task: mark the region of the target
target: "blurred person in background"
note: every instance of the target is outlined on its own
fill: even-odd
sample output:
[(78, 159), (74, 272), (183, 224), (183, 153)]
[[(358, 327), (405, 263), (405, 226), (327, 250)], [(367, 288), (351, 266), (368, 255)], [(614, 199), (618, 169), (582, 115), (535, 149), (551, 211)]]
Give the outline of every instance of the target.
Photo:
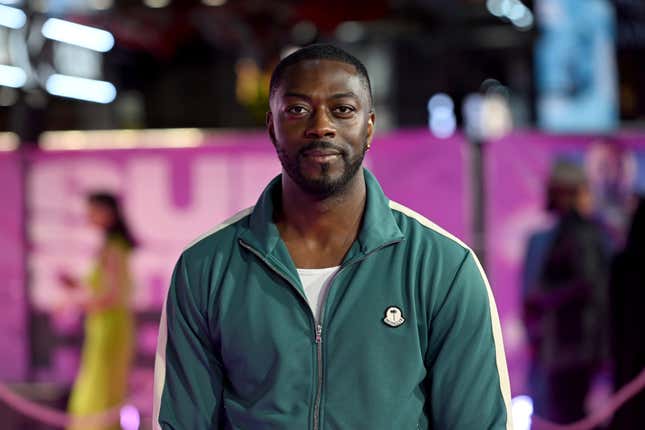
[[(110, 193), (99, 192), (90, 194), (87, 198), (89, 223), (103, 232), (103, 242), (92, 270), (84, 282), (62, 273), (61, 280), (69, 289), (84, 290), (78, 303), (86, 314), (81, 362), (80, 368), (69, 399), (68, 412), (74, 416), (93, 415), (119, 405), (126, 400), (128, 377), (133, 351), (134, 319), (130, 308), (131, 280), (129, 265), (130, 254), (135, 245), (135, 241), (126, 223), (116, 197)], [(99, 427), (103, 429), (121, 429), (116, 423), (108, 427)], [(74, 430), (94, 430), (84, 427), (73, 427)]]
[(630, 150), (621, 146), (619, 142), (609, 137), (605, 137), (594, 142), (586, 153), (585, 163), (591, 191), (596, 202), (595, 215), (597, 220), (601, 222), (609, 240), (608, 244), (612, 253), (616, 253), (623, 248), (629, 225), (630, 212), (632, 208), (631, 202), (638, 168), (634, 153)]
[(272, 73), (267, 130), (282, 165), (282, 172), (268, 185), (255, 206), (237, 214), (186, 248), (177, 262), (161, 319), (155, 370), (154, 420), (164, 429), (214, 430), (234, 428), (257, 429), (420, 429), (501, 430), (511, 428), (509, 384), (498, 316), (490, 288), (474, 253), (461, 242), (420, 215), (386, 198), (375, 177), (362, 167), (364, 155), (371, 145), (375, 118), (368, 75), (363, 64), (349, 53), (329, 45), (310, 45), (284, 58)]
[[(632, 221), (624, 250), (615, 257), (611, 268), (610, 287), (612, 331), (612, 348), (614, 364), (614, 382), (616, 391), (635, 378), (645, 367), (645, 337), (644, 333), (645, 321), (645, 197), (641, 196)], [(645, 392), (641, 392), (631, 399), (618, 410), (612, 422), (611, 430), (630, 430), (642, 427), (645, 422)]]
[(524, 267), (523, 306), (531, 353), (529, 388), (536, 414), (553, 422), (570, 423), (586, 416), (585, 401), (594, 375), (606, 359), (608, 314), (606, 308), (607, 281), (609, 265), (606, 238), (600, 225), (592, 219), (593, 201), (583, 169), (571, 160), (557, 160), (553, 165), (547, 189), (547, 208), (554, 216), (554, 225), (549, 229), (534, 233), (529, 240)]

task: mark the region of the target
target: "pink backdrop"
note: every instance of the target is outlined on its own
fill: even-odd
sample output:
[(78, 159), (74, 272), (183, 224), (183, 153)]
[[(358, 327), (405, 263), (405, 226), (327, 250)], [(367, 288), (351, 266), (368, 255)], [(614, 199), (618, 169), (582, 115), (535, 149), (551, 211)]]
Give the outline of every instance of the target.
[(2, 359), (0, 359), (0, 377), (4, 380), (20, 380), (26, 374), (28, 358), (27, 353), (27, 337), (26, 292), (24, 286), (25, 267), (24, 269), (25, 246), (23, 238), (22, 189), (22, 171), (20, 155), (16, 152), (0, 152), (0, 277), (2, 281), (0, 291), (0, 344), (2, 348)]
[[(242, 208), (253, 205), (264, 186), (280, 169), (274, 150), (264, 133), (229, 133), (206, 136), (203, 145), (194, 148), (73, 151), (26, 151), (26, 192), (22, 192), (20, 176), (23, 172), (18, 162), (18, 153), (12, 153), (1, 159), (3, 183), (11, 185), (0, 190), (3, 206), (2, 240), (8, 240), (2, 251), (0, 271), (4, 279), (12, 279), (2, 294), (13, 294), (0, 304), (1, 312), (4, 360), (0, 370), (0, 379), (24, 380), (27, 365), (24, 298), (28, 293), (30, 309), (34, 312), (51, 316), (53, 337), (79, 335), (81, 326), (79, 315), (65, 309), (66, 293), (57, 280), (59, 272), (69, 272), (82, 278), (88, 271), (99, 241), (98, 234), (86, 225), (84, 197), (91, 190), (109, 190), (121, 196), (126, 216), (141, 246), (134, 253), (132, 262), (136, 285), (135, 306), (139, 312), (159, 312), (175, 261), (186, 244)], [(375, 141), (366, 161), (390, 197), (424, 214), (462, 238), (466, 232), (466, 210), (461, 138), (439, 141), (425, 131), (411, 130), (379, 136)], [(78, 345), (54, 347), (46, 367), (41, 365), (35, 375), (40, 380), (70, 384), (78, 367)], [(144, 366), (136, 369), (133, 377), (134, 392), (147, 401), (150, 397), (152, 368)], [(157, 323), (140, 325), (138, 347), (140, 352), (151, 356), (156, 346)], [(20, 200), (24, 195), (27, 213), (29, 280), (27, 289), (20, 262), (24, 255), (21, 227), (24, 218), (20, 210)]]
[[(29, 295), (32, 309), (56, 314), (54, 330), (63, 334), (78, 331), (80, 318), (59, 312), (59, 304), (65, 298), (55, 276), (61, 269), (82, 276), (87, 272), (98, 242), (97, 234), (87, 227), (84, 216), (84, 194), (91, 190), (101, 189), (114, 191), (122, 197), (126, 215), (141, 244), (132, 259), (136, 282), (135, 304), (139, 311), (159, 311), (176, 258), (187, 243), (240, 209), (253, 204), (263, 187), (280, 169), (273, 149), (263, 133), (248, 134), (231, 133), (207, 136), (203, 145), (195, 148), (82, 151), (28, 151), (26, 193), (21, 190), (21, 170), (17, 153), (0, 154), (0, 197), (4, 203), (0, 209), (2, 250), (0, 254), (0, 273), (5, 280), (0, 309), (4, 358), (0, 367), (0, 379), (20, 379), (26, 377), (25, 291), (22, 264), (23, 256), (21, 198), (26, 195), (27, 221), (29, 236)], [(518, 133), (486, 146), (487, 221), (488, 235), (487, 248), (489, 277), (497, 300), (504, 334), (514, 394), (523, 393), (525, 363), (524, 334), (519, 311), (519, 271), (527, 235), (546, 221), (542, 208), (544, 182), (553, 156), (564, 153), (583, 159), (591, 146), (592, 138), (547, 136), (535, 133)], [(466, 148), (462, 137), (439, 141), (424, 130), (408, 130), (379, 136), (368, 154), (367, 163), (391, 198), (421, 213), (468, 242), (469, 201)], [(49, 368), (39, 374), (41, 378), (68, 383), (73, 378), (78, 358), (78, 349), (64, 348), (55, 353)], [(634, 135), (620, 137), (619, 143), (632, 150), (636, 166), (643, 166), (644, 138)], [(139, 348), (148, 354), (155, 350), (156, 324), (141, 327)], [(150, 369), (142, 369), (138, 377), (147, 388), (151, 376)], [(635, 182), (644, 182), (645, 169), (636, 169)]]

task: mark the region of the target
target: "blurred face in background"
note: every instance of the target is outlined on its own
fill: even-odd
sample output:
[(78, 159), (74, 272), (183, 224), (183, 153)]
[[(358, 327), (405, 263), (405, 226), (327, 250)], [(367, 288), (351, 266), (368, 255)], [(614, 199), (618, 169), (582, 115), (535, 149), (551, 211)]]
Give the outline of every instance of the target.
[(576, 201), (575, 205), (578, 212), (583, 216), (588, 217), (592, 215), (594, 210), (594, 197), (592, 192), (589, 186), (585, 184), (581, 186), (578, 190)]
[(342, 191), (360, 169), (368, 144), (372, 140), (374, 117), (367, 88), (353, 65), (331, 60), (306, 60), (288, 67), (282, 81), (270, 99), (270, 111), (267, 116), (267, 126), (285, 173), (304, 191), (310, 194), (324, 197)]
[(99, 204), (98, 203), (90, 202), (87, 207), (87, 216), (89, 223), (93, 226), (102, 230), (106, 230), (114, 224), (115, 220), (115, 216), (111, 208), (105, 205)]

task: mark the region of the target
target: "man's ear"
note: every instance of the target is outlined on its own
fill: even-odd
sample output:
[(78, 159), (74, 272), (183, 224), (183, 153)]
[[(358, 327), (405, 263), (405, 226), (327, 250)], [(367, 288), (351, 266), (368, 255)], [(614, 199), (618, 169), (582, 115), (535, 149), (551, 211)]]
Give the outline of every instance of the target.
[(275, 147), (276, 141), (272, 113), (269, 109), (266, 114), (266, 125), (268, 133), (273, 144)]
[(370, 148), (371, 146), (372, 138), (374, 133), (375, 115), (374, 111), (371, 111), (368, 118), (367, 131), (366, 139), (367, 147)]

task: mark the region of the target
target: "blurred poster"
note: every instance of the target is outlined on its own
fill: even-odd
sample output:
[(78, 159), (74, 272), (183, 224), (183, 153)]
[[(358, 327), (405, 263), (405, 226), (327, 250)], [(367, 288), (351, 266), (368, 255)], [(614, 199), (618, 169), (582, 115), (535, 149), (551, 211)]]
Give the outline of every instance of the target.
[(617, 83), (617, 69), (615, 55), (615, 13), (612, 4), (606, 0), (536, 0), (535, 4), (540, 27), (540, 35), (536, 44), (535, 55), (538, 125), (544, 130), (563, 133), (590, 132), (607, 132), (615, 129), (619, 121)]

